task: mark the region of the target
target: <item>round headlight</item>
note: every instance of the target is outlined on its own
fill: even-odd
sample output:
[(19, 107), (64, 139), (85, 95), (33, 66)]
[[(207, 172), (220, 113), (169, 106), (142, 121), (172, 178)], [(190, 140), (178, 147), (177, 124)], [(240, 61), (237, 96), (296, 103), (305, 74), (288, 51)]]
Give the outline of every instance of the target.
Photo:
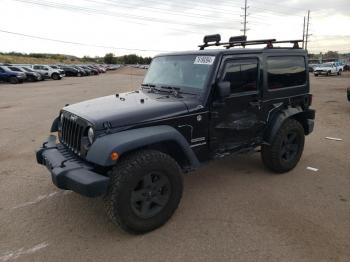
[(95, 137), (94, 131), (92, 127), (91, 126), (88, 130), (88, 139), (91, 145), (94, 141), (94, 135)]

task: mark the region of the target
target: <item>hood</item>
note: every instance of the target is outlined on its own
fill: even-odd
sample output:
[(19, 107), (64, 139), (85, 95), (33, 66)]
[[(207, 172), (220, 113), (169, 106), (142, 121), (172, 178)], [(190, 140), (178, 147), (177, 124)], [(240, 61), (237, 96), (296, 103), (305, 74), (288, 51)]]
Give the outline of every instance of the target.
[(314, 71), (315, 70), (328, 70), (332, 68), (329, 66), (324, 66), (322, 67), (315, 67)]
[(172, 117), (184, 114), (188, 112), (188, 109), (185, 103), (181, 99), (168, 97), (166, 99), (164, 95), (143, 93), (143, 91), (135, 91), (133, 92), (107, 96), (86, 101), (68, 106), (62, 109), (89, 121), (98, 130), (104, 129), (104, 123), (109, 122), (112, 128), (114, 128), (136, 124), (149, 121)]

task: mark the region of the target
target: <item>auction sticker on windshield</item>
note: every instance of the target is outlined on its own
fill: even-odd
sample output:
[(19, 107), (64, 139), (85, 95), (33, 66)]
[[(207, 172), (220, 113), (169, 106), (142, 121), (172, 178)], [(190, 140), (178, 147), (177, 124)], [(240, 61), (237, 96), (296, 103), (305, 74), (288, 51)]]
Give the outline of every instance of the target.
[(212, 65), (215, 59), (215, 56), (197, 56), (194, 62), (194, 64)]

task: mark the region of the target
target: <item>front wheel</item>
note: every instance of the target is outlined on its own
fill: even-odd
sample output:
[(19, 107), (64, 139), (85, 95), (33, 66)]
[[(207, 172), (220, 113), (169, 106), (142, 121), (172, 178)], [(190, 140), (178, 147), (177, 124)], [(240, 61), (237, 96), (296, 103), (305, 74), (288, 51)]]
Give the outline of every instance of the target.
[(60, 80), (61, 78), (59, 74), (55, 73), (53, 73), (51, 77), (52, 77), (53, 80)]
[(261, 155), (264, 164), (270, 169), (275, 172), (280, 173), (284, 173), (289, 171), (295, 167), (299, 161), (301, 157), (304, 147), (305, 137), (304, 130), (301, 124), (297, 121), (293, 119), (287, 119), (282, 125), (282, 126), (273, 139), (272, 143), (269, 145), (262, 145)]
[(149, 232), (161, 226), (168, 221), (177, 208), (182, 197), (183, 183), (181, 172), (179, 167), (176, 161), (168, 155), (158, 151), (150, 150), (142, 150), (127, 156), (123, 159), (114, 167), (110, 174), (111, 181), (108, 192), (104, 198), (107, 213), (112, 221), (127, 232), (137, 234)]
[(14, 77), (11, 77), (9, 80), (10, 83), (13, 84), (18, 84), (19, 82), (18, 78)]

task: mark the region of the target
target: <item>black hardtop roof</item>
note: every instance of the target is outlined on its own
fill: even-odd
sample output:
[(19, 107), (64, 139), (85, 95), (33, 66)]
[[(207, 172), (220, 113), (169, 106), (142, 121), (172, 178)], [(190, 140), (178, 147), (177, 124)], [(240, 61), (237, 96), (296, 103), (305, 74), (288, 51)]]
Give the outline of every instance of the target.
[(291, 48), (276, 47), (272, 48), (240, 48), (232, 49), (207, 49), (203, 50), (183, 51), (176, 52), (162, 53), (155, 56), (156, 57), (164, 56), (181, 55), (210, 55), (214, 56), (221, 55), (247, 54), (262, 53), (269, 53), (276, 54), (281, 53), (285, 54), (286, 53), (302, 55), (307, 55), (307, 53), (304, 49), (298, 48)]

